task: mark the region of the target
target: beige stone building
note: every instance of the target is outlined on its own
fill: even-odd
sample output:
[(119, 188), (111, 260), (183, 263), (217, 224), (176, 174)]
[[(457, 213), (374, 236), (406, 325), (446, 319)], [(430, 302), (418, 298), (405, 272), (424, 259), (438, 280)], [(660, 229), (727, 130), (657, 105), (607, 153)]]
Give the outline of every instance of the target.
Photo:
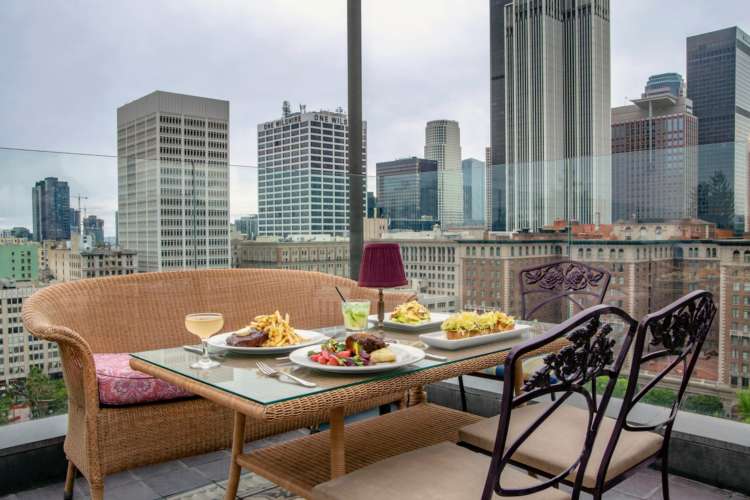
[(23, 326), (21, 314), (24, 300), (31, 296), (38, 288), (27, 283), (14, 287), (8, 288), (0, 280), (0, 338), (3, 342), (0, 346), (0, 385), (4, 386), (9, 382), (18, 379), (25, 379), (32, 367), (39, 368), (43, 373), (53, 374), (62, 372), (57, 344), (45, 341), (32, 336)]
[(349, 277), (349, 239), (333, 239), (328, 241), (266, 241), (232, 240), (232, 254), (235, 267), (242, 268), (257, 268), (290, 269), (312, 271), (316, 271), (343, 277)]
[(138, 257), (135, 251), (106, 247), (93, 247), (86, 242), (81, 243), (79, 235), (74, 235), (73, 239), (69, 242), (59, 242), (58, 245), (47, 250), (47, 265), (52, 278), (62, 281), (71, 281), (88, 278), (134, 274), (137, 270)]

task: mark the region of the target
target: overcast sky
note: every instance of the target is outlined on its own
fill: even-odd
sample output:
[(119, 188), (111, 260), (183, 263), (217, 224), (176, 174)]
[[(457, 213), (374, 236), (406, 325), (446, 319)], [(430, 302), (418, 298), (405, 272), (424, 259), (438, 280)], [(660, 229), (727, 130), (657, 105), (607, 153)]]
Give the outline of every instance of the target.
[[(280, 117), (282, 100), (306, 104), (309, 109), (346, 107), (346, 0), (175, 0), (81, 1), (3, 0), (0, 9), (0, 146), (105, 154), (116, 154), (116, 108), (156, 89), (230, 100), (231, 118), (231, 164), (256, 165), (256, 123)], [(487, 0), (363, 0), (363, 41), (364, 117), (368, 121), (369, 173), (374, 175), (375, 162), (423, 153), (424, 127), (427, 120), (442, 118), (460, 121), (463, 158), (483, 158), (489, 139), (489, 25)], [(750, 11), (747, 0), (611, 0), (612, 106), (639, 95), (649, 74), (671, 71), (685, 73), (685, 36), (736, 25), (750, 31)], [(116, 207), (116, 160), (0, 151), (0, 227), (31, 224), (30, 191), (34, 181), (51, 174), (71, 181), (71, 194), (88, 195), (87, 210), (105, 218), (105, 233), (113, 234), (113, 214)], [(254, 168), (232, 167), (231, 217), (255, 211)]]

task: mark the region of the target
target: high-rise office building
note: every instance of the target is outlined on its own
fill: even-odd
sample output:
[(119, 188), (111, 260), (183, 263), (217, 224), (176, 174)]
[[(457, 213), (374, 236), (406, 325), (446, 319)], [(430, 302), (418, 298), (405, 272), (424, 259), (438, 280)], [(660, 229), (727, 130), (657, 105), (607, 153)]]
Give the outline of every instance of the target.
[(470, 158), (462, 160), (463, 191), (464, 211), (464, 224), (471, 226), (485, 226), (485, 163), (475, 158)]
[(373, 218), (378, 216), (378, 209), (377, 198), (374, 192), (368, 191), (366, 195), (366, 218)]
[(461, 164), (460, 130), (458, 122), (451, 120), (434, 120), (427, 123), (425, 131), (425, 159), (437, 161), (438, 177), (438, 216), (442, 227), (454, 227), (463, 225), (464, 220), (463, 211), (463, 186)]
[(486, 220), (487, 228), (494, 231), (504, 231), (506, 227), (506, 178), (505, 165), (506, 161), (505, 132), (506, 107), (505, 102), (506, 83), (505, 78), (505, 6), (513, 0), (490, 0), (490, 99), (490, 130), (491, 144), (486, 162)]
[(542, 9), (539, 3), (526, 0), (515, 0), (505, 6), (505, 73), (507, 214), (508, 230), (529, 229), (534, 231), (559, 219), (574, 220), (584, 223), (608, 223), (611, 217), (610, 112), (610, 55), (609, 0), (590, 0), (547, 2)]
[[(348, 235), (349, 227), (348, 128), (348, 118), (342, 109), (331, 111), (307, 111), (305, 106), (300, 106), (300, 111), (292, 112), (286, 100), (282, 108), (282, 118), (258, 124), (258, 175), (259, 235), (283, 236), (313, 234)], [(366, 122), (363, 122), (362, 164), (366, 167)], [(362, 176), (363, 192), (363, 207), (365, 203), (366, 176)]]
[(70, 195), (68, 183), (64, 181), (60, 181), (55, 177), (48, 177), (37, 182), (32, 190), (33, 216), (33, 236), (36, 241), (53, 240), (65, 240), (70, 238)]
[(104, 221), (98, 218), (94, 215), (90, 215), (85, 218), (83, 222), (83, 234), (91, 236), (93, 241), (94, 245), (98, 246), (104, 244), (104, 238), (103, 229)]
[(650, 76), (645, 87), (643, 97), (652, 96), (667, 93), (677, 97), (685, 95), (685, 85), (682, 76), (678, 73), (664, 73)]
[(612, 208), (614, 220), (631, 219), (641, 221), (655, 221), (697, 217), (698, 160), (697, 151), (699, 123), (693, 114), (691, 101), (684, 96), (684, 85), (679, 74), (671, 73), (650, 77), (641, 98), (633, 100), (633, 105), (612, 108)]
[(250, 240), (256, 240), (258, 235), (258, 227), (259, 223), (257, 214), (252, 214), (254, 215), (244, 216), (239, 218), (234, 221), (235, 230), (239, 233), (243, 234)]
[(750, 223), (747, 200), (748, 192), (748, 164), (747, 141), (750, 136), (750, 36), (737, 27), (732, 27), (687, 38), (687, 97), (693, 101), (694, 114), (699, 119), (699, 163), (698, 214), (700, 218), (714, 222), (720, 227), (742, 232)]
[(118, 242), (120, 246), (137, 252), (139, 271), (179, 270), (185, 268), (226, 268), (230, 266), (229, 221), (229, 101), (156, 91), (117, 109), (118, 165)]
[(412, 157), (377, 163), (376, 168), (376, 178), (378, 202), (383, 217), (389, 219), (389, 230), (430, 230), (438, 221), (438, 161), (428, 160)]
[(38, 284), (26, 283), (16, 285), (0, 281), (0, 324), (5, 325), (0, 330), (0, 341), (4, 347), (0, 355), (0, 387), (7, 388), (10, 383), (25, 380), (33, 369), (37, 369), (44, 373), (55, 374), (62, 372), (60, 357), (57, 343), (51, 342), (39, 337), (33, 336), (25, 327), (23, 323), (22, 311), (24, 301), (39, 289)]
[(80, 233), (80, 227), (81, 223), (80, 216), (80, 211), (71, 207), (69, 211), (70, 215), (69, 217), (70, 219), (70, 230), (71, 234), (74, 233)]

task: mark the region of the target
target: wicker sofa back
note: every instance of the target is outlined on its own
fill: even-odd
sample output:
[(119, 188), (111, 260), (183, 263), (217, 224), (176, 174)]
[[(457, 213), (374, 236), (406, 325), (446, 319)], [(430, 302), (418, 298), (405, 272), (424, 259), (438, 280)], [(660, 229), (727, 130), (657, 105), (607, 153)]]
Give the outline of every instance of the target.
[[(349, 297), (377, 299), (375, 291), (357, 287), (355, 282), (344, 278), (312, 272), (260, 269), (239, 269), (235, 270), (206, 270), (140, 274), (118, 277), (89, 279), (52, 286), (38, 292), (27, 302), (25, 319), (31, 331), (51, 325), (65, 326), (81, 336), (93, 352), (130, 352), (198, 343), (197, 339), (184, 329), (184, 315), (191, 312), (222, 312), (225, 317), (225, 331), (243, 327), (256, 315), (269, 313), (278, 309), (282, 314), (289, 313), (293, 325), (300, 328), (315, 328), (341, 324), (340, 300), (333, 286), (337, 286)], [(397, 300), (403, 293), (390, 294)]]

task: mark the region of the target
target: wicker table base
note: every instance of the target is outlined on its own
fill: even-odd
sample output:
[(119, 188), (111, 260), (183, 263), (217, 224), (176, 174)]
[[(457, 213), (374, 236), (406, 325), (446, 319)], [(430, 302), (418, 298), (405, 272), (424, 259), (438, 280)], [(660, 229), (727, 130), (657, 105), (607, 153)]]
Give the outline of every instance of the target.
[[(462, 427), (480, 421), (482, 417), (427, 403), (423, 403), (397, 412), (347, 425), (345, 442), (346, 472), (350, 472), (387, 458), (444, 441), (458, 442), (458, 430)], [(330, 432), (325, 431), (237, 456), (236, 463), (242, 467), (249, 469), (298, 495), (309, 498), (313, 487), (331, 479)]]

